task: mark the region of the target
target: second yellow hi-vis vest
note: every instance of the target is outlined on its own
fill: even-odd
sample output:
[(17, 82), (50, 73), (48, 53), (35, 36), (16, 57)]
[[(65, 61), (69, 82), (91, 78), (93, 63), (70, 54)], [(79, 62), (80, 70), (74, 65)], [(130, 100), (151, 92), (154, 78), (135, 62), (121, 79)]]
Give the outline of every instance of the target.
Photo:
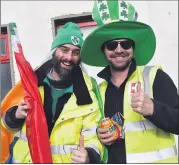
[[(174, 136), (173, 134), (165, 132), (157, 127), (152, 123), (144, 117), (138, 113), (134, 112), (130, 104), (131, 99), (130, 95), (136, 89), (136, 85), (139, 80), (146, 94), (147, 93), (153, 99), (153, 84), (156, 74), (157, 70), (162, 68), (155, 66), (138, 66), (133, 74), (129, 78), (126, 84), (124, 94), (123, 111), (124, 121), (125, 135), (126, 157), (127, 163), (178, 163), (178, 159), (176, 146)], [(105, 94), (107, 86), (107, 82), (105, 81), (100, 84), (100, 91), (102, 98), (103, 104), (105, 101)], [(104, 111), (104, 105), (103, 108)]]
[[(53, 128), (49, 139), (51, 150), (52, 155), (53, 163), (72, 163), (72, 156), (74, 150), (78, 150), (79, 144), (80, 135), (84, 135), (84, 143), (85, 147), (91, 148), (95, 150), (100, 156), (102, 161), (104, 151), (104, 147), (100, 142), (98, 138), (96, 133), (96, 129), (98, 125), (101, 118), (101, 113), (99, 110), (98, 100), (97, 100), (92, 88), (92, 83), (90, 78), (83, 73), (85, 81), (91, 97), (94, 103), (88, 105), (78, 106), (76, 103), (76, 97), (73, 92), (72, 95), (65, 105)], [(24, 124), (21, 131), (20, 130), (20, 135), (19, 139), (14, 146), (13, 150), (13, 154), (12, 163), (32, 163), (31, 157), (29, 151), (28, 142), (26, 136), (26, 125)], [(44, 101), (44, 89), (42, 85), (39, 89), (41, 96), (43, 103)]]

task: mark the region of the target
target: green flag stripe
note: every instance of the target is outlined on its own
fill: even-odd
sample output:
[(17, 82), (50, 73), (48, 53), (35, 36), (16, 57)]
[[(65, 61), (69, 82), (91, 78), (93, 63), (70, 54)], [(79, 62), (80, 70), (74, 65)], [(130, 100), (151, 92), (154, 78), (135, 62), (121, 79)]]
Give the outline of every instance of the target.
[(20, 41), (17, 31), (17, 27), (15, 23), (9, 23), (9, 27), (11, 36), (11, 39), (12, 51), (15, 52), (19, 53), (19, 49), (17, 45), (17, 44), (21, 44)]
[(16, 24), (14, 23), (9, 23), (10, 34), (12, 35), (16, 35), (15, 34), (14, 28), (16, 28)]

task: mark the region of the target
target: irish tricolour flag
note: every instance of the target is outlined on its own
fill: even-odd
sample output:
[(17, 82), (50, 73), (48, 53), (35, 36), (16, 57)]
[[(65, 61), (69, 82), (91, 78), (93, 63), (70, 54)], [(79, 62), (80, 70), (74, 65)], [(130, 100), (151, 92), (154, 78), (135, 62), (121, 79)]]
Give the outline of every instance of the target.
[(46, 119), (44, 112), (40, 94), (38, 88), (38, 81), (34, 71), (29, 63), (25, 58), (23, 54), (21, 43), (17, 32), (17, 28), (15, 23), (10, 23), (9, 25), (10, 29), (12, 48), (13, 54), (15, 58), (20, 75), (23, 89), (25, 102), (29, 105), (30, 109), (28, 111), (28, 115), (26, 119), (26, 134), (28, 141), (28, 143), (32, 160), (33, 163), (52, 163), (52, 159), (49, 141), (48, 131)]

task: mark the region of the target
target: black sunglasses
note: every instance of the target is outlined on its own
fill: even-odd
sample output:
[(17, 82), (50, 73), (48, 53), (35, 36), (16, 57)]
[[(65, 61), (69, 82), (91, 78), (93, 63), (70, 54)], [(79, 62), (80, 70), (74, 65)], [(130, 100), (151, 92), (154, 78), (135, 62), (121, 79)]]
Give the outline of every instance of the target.
[(124, 40), (122, 41), (109, 41), (104, 44), (108, 50), (113, 51), (118, 47), (118, 45), (119, 43), (121, 47), (126, 50), (130, 49), (132, 46), (134, 49), (134, 42), (131, 40)]

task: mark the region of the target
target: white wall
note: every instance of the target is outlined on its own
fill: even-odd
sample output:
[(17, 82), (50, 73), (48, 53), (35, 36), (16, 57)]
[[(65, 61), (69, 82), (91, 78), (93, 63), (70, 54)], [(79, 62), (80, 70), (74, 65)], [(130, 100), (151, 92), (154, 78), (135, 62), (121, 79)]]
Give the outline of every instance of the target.
[[(17, 26), (19, 35), (22, 45), (25, 57), (29, 61), (33, 68), (39, 65), (50, 49), (52, 41), (52, 31), (51, 18), (58, 16), (72, 14), (80, 14), (84, 12), (91, 12), (93, 4), (93, 1), (84, 1), (79, 1), (1, 1), (1, 24), (7, 24), (10, 22), (15, 22)], [(165, 71), (169, 74), (178, 88), (178, 1), (129, 1), (134, 5), (137, 10), (139, 14), (138, 21), (142, 21), (152, 26), (157, 38), (157, 46), (156, 50), (155, 55), (149, 64), (152, 65), (156, 64), (162, 66)], [(87, 71), (96, 78), (96, 74), (99, 69), (94, 68)], [(16, 83), (18, 79), (19, 81), (19, 77), (17, 69), (15, 64), (15, 71)], [(84, 31), (89, 33), (88, 29), (85, 31), (85, 28)]]
[(157, 42), (156, 51), (154, 56), (149, 65), (161, 65), (166, 72), (171, 76), (178, 88), (178, 1), (132, 1), (135, 6), (136, 6), (137, 10), (139, 13), (139, 21), (143, 21), (148, 24), (151, 25), (156, 35)]

